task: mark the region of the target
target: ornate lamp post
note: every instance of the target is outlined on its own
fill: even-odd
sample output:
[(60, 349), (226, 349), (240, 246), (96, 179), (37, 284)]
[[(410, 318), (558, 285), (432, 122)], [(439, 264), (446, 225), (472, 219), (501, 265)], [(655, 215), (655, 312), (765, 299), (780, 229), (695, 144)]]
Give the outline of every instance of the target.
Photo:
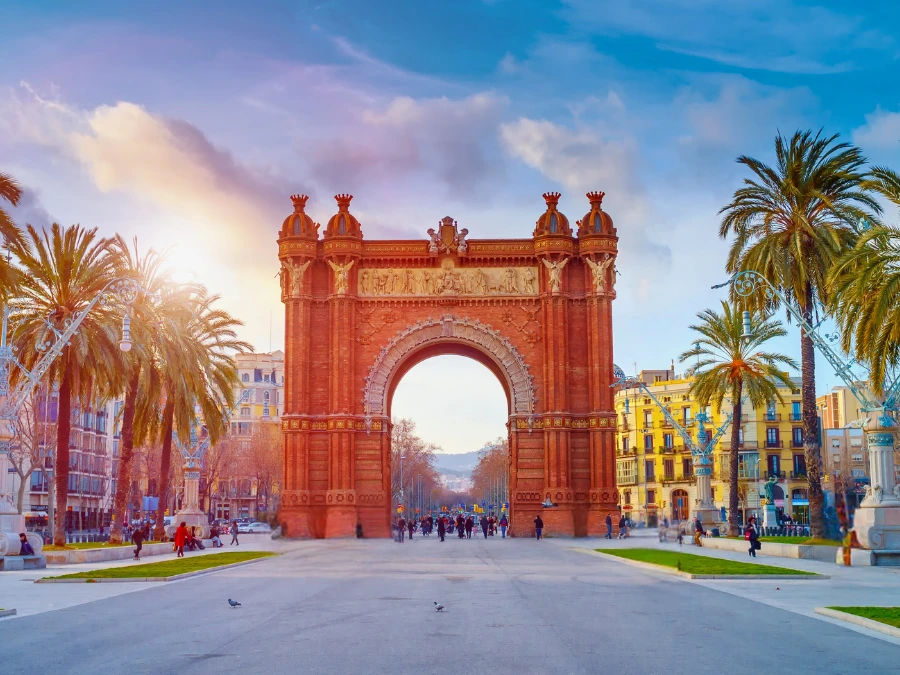
[[(739, 296), (748, 297), (760, 291), (770, 300), (778, 299), (801, 328), (828, 361), (859, 403), (866, 417), (854, 423), (864, 429), (869, 450), (869, 471), (871, 484), (866, 489), (866, 496), (855, 512), (853, 528), (863, 548), (874, 550), (900, 550), (900, 489), (895, 484), (894, 461), (894, 440), (898, 425), (891, 415), (897, 413), (900, 394), (900, 378), (884, 385), (884, 397), (876, 396), (863, 375), (854, 373), (855, 361), (846, 361), (833, 350), (829, 343), (837, 339), (837, 335), (820, 336), (816, 330), (819, 324), (813, 326), (804, 317), (765, 277), (754, 271), (736, 273), (729, 281), (712, 287), (719, 288), (730, 285)], [(745, 323), (750, 312), (744, 311)]]
[[(207, 516), (200, 507), (199, 498), (200, 469), (202, 459), (210, 444), (210, 436), (200, 439), (195, 425), (191, 430), (189, 445), (184, 444), (173, 432), (173, 441), (181, 454), (184, 462), (183, 467), (184, 489), (181, 509), (175, 513), (172, 524), (166, 528), (167, 536), (172, 537), (179, 524), (184, 521), (189, 528), (196, 527), (201, 539), (209, 536), (209, 525)], [(231, 415), (242, 404), (248, 401), (250, 391), (246, 390), (224, 417), (226, 421), (230, 421)]]
[(713, 501), (711, 485), (712, 463), (712, 451), (731, 422), (733, 413), (729, 414), (721, 426), (710, 437), (706, 429), (709, 418), (703, 408), (695, 417), (698, 427), (696, 443), (688, 432), (675, 419), (644, 383), (636, 377), (627, 375), (616, 365), (613, 372), (616, 380), (610, 387), (620, 386), (626, 389), (635, 388), (641, 389), (661, 411), (668, 421), (685, 442), (685, 446), (690, 450), (697, 482), (698, 496), (695, 511), (705, 529), (715, 526), (718, 522), (718, 512)]
[[(46, 320), (47, 336), (37, 347), (44, 355), (32, 370), (27, 370), (15, 356), (16, 348), (11, 344), (10, 309), (8, 305), (4, 306), (0, 334), (0, 556), (18, 554), (20, 547), (18, 534), (25, 531), (25, 518), (17, 512), (13, 502), (8, 470), (10, 446), (15, 437), (20, 411), (51, 365), (61, 354), (88, 315), (98, 303), (109, 304), (117, 300), (127, 305), (133, 304), (141, 290), (147, 292), (138, 282), (129, 278), (116, 278), (108, 283), (86, 307), (66, 322), (63, 332)], [(123, 331), (119, 346), (124, 353), (131, 349), (130, 318), (126, 315), (123, 320)], [(43, 547), (43, 539), (35, 533), (26, 533), (26, 537), (38, 555)], [(22, 376), (14, 387), (9, 383), (14, 368), (18, 368)], [(65, 508), (64, 503), (56, 508)]]

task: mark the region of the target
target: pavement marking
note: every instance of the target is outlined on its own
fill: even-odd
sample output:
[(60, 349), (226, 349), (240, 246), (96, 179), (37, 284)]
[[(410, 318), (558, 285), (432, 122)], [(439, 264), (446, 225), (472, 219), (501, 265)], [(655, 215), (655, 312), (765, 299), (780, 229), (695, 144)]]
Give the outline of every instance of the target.
[(825, 607), (818, 607), (813, 610), (817, 614), (842, 621), (855, 624), (871, 630), (880, 632), (891, 636), (900, 638), (900, 628), (895, 627), (881, 622)]
[(670, 567), (640, 561), (636, 561), (605, 553), (581, 548), (571, 547), (570, 550), (597, 556), (624, 564), (652, 571), (656, 571), (689, 580), (810, 580), (831, 579), (829, 575), (817, 574), (792, 575), (768, 574), (737, 574), (733, 575), (715, 574), (696, 574), (684, 572)]

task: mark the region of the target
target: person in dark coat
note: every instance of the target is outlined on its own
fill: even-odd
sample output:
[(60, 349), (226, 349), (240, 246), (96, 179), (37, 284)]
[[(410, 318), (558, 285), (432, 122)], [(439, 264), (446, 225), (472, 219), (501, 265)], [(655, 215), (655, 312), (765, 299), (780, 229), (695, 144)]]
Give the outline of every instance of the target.
[(621, 514), (618, 524), (618, 532), (617, 539), (623, 539), (627, 538), (627, 522), (625, 516)]
[(502, 538), (506, 538), (506, 533), (508, 525), (508, 520), (505, 514), (501, 516), (501, 518), (499, 522)]
[(702, 537), (704, 532), (702, 523), (699, 518), (700, 517), (695, 517), (694, 522), (694, 536), (693, 538), (695, 546), (702, 547), (701, 537)]
[(612, 539), (612, 522), (611, 515), (607, 514), (605, 521), (607, 532), (605, 536), (606, 539)]
[(408, 520), (407, 526), (409, 534), (409, 539), (412, 540), (414, 531), (415, 531), (415, 522), (413, 518), (410, 518), (409, 522)]
[(360, 521), (358, 521), (356, 525), (356, 537), (359, 539), (363, 538), (363, 527)]
[(238, 536), (238, 523), (236, 519), (233, 519), (231, 525), (231, 529), (232, 539), (230, 545), (239, 545)]
[(489, 524), (488, 519), (483, 514), (480, 519), (480, 526), (483, 532), (484, 537), (486, 540), (488, 536), (488, 532)]
[(536, 535), (536, 539), (541, 541), (542, 537), (542, 532), (544, 524), (539, 514), (534, 520), (535, 529)]
[(756, 550), (762, 546), (758, 544), (759, 536), (759, 532), (756, 524), (756, 520), (754, 516), (750, 516), (748, 523), (746, 534), (746, 539), (749, 543), (749, 556), (756, 558)]
[(405, 539), (406, 527), (407, 523), (405, 519), (401, 516), (398, 522), (398, 542), (402, 544)]
[(456, 523), (456, 527), (458, 534), (458, 538), (464, 538), (465, 534), (465, 522), (461, 514), (457, 516)]
[(27, 537), (25, 533), (19, 533), (20, 543), (20, 549), (19, 556), (34, 556), (35, 554), (34, 550), (30, 543), (27, 541)]
[(472, 532), (474, 528), (474, 519), (472, 516), (468, 516), (465, 522), (466, 538), (471, 539)]
[(144, 540), (144, 534), (142, 528), (137, 528), (132, 534), (131, 538), (136, 547), (134, 551), (134, 560), (140, 560), (140, 553), (142, 549), (142, 545)]
[(441, 542), (443, 542), (445, 537), (446, 529), (445, 521), (443, 517), (438, 518), (437, 531), (439, 537)]

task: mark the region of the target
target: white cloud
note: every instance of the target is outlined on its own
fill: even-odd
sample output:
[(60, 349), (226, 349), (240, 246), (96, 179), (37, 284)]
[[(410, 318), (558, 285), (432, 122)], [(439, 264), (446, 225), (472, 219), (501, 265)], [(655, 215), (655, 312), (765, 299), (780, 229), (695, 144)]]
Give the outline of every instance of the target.
[(900, 112), (888, 112), (879, 107), (872, 113), (865, 115), (866, 124), (854, 129), (852, 134), (853, 142), (867, 149), (891, 149), (896, 150), (900, 149)]

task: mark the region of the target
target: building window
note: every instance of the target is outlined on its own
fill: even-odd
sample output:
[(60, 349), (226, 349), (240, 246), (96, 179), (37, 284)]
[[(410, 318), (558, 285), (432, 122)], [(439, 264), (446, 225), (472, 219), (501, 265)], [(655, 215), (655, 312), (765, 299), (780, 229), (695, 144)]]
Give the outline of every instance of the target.
[(664, 459), (664, 478), (667, 480), (674, 480), (674, 460), (670, 459)]
[(240, 414), (242, 417), (249, 416), (250, 416), (250, 411), (249, 407), (242, 407), (241, 410)]
[(794, 447), (801, 447), (803, 444), (803, 429), (800, 427), (794, 427), (792, 430), (792, 443)]
[(622, 450), (627, 452), (628, 450), (628, 438), (623, 436), (622, 441)]
[(682, 458), (682, 472), (684, 478), (690, 478), (693, 474), (693, 461), (688, 458)]
[(664, 433), (664, 447), (668, 449), (673, 448), (673, 433)]
[(793, 401), (792, 406), (791, 417), (792, 421), (800, 421), (802, 418), (801, 406), (801, 402), (797, 401)]
[(648, 504), (655, 504), (655, 490), (651, 489), (647, 491), (647, 498)]
[(769, 454), (767, 457), (767, 467), (769, 476), (774, 476), (778, 477), (780, 469), (780, 459), (779, 455), (773, 454)]
[(861, 478), (866, 476), (866, 474), (865, 470), (859, 469), (852, 469), (851, 472), (851, 476), (855, 478)]
[(654, 383), (660, 383), (662, 380), (662, 376), (660, 375), (655, 375), (654, 378)]
[(851, 460), (855, 462), (862, 462), (863, 460), (863, 455), (861, 454), (855, 454), (851, 455)]
[(241, 377), (241, 381), (245, 383), (248, 383), (249, 381), (249, 375), (248, 373), (244, 373)]
[(624, 494), (624, 502), (627, 506), (631, 504), (631, 492), (629, 491), (625, 491)]
[(645, 452), (652, 452), (653, 448), (653, 434), (644, 434), (644, 448)]
[(779, 432), (778, 428), (774, 427), (768, 427), (766, 430), (766, 446), (771, 448), (780, 447), (779, 438)]
[(690, 425), (692, 421), (692, 413), (690, 407), (682, 407), (682, 421), (684, 426)]
[(776, 410), (774, 401), (767, 404), (766, 415), (766, 421), (776, 421)]
[(267, 374), (265, 374), (263, 378), (264, 382), (269, 382), (270, 380), (270, 376)]
[(802, 454), (795, 454), (793, 457), (793, 469), (795, 478), (806, 478), (806, 469), (805, 456)]
[(644, 428), (652, 428), (652, 411), (644, 411)]
[(654, 467), (654, 462), (651, 460), (645, 460), (645, 480), (650, 481), (654, 480), (655, 476)]

